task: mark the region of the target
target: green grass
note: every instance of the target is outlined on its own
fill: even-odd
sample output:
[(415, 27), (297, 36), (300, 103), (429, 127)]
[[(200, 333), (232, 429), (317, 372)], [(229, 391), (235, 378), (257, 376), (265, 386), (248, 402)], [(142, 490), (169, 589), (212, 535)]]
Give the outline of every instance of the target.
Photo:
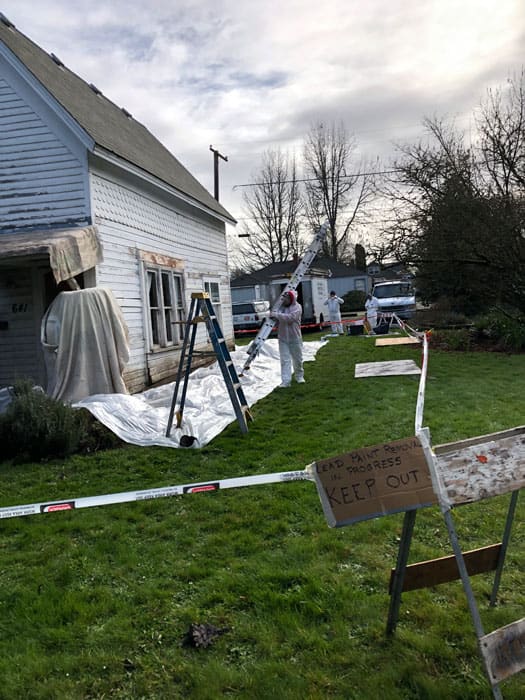
[[(1, 521), (0, 548), (0, 699), (183, 698), (317, 699), (468, 700), (491, 698), (461, 582), (404, 594), (396, 636), (388, 640), (385, 633), (389, 602), (388, 580), (397, 555), (403, 515), (393, 515), (335, 530), (327, 527), (315, 488), (309, 481), (247, 488)], [(236, 422), (202, 450), (126, 447), (119, 450), (39, 464), (0, 463), (0, 506), (5, 506), (301, 468), (315, 460), (362, 447), (413, 435), (418, 377), (353, 378), (355, 362), (421, 357), (419, 348), (375, 348), (369, 338), (333, 338), (306, 368), (307, 384), (276, 391), (255, 405), (248, 435), (242, 436)], [(525, 388), (525, 356), (490, 353), (435, 353), (430, 356), (424, 419), (436, 444), (522, 425)], [(486, 632), (525, 616), (524, 499), (520, 499), (497, 607), (488, 607), (493, 576), (486, 574), (471, 579)], [(463, 550), (491, 544), (501, 539), (509, 499), (508, 495), (455, 509), (454, 518)], [(419, 561), (451, 553), (443, 519), (437, 507), (418, 512), (410, 561)], [(191, 622), (206, 622), (229, 629), (211, 646), (200, 650), (181, 644)], [(505, 699), (523, 698), (523, 672), (501, 685)]]

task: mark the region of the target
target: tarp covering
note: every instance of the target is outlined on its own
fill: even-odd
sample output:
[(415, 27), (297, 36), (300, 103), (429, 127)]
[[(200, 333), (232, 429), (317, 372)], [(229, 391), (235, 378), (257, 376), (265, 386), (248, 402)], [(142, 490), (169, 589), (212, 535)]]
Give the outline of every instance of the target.
[(40, 256), (44, 255), (49, 257), (50, 265), (57, 283), (67, 280), (93, 267), (102, 261), (102, 250), (95, 226), (88, 226), (83, 228), (58, 231), (46, 231), (0, 235), (0, 259), (5, 260), (11, 258), (30, 256)]
[[(140, 446), (159, 445), (179, 448), (182, 435), (196, 437), (195, 447), (204, 446), (236, 419), (234, 411), (219, 365), (216, 361), (212, 366), (195, 370), (189, 376), (182, 426), (177, 429), (174, 422), (170, 437), (165, 436), (175, 384), (171, 383), (136, 395), (107, 395), (91, 396), (73, 405), (86, 408), (100, 421), (126, 442)], [(257, 401), (272, 392), (281, 382), (278, 341), (271, 339), (263, 344), (258, 356), (241, 379), (243, 390), (247, 403), (251, 406)], [(304, 361), (314, 361), (317, 352), (325, 343), (318, 341), (303, 343)], [(231, 356), (239, 375), (246, 359), (246, 347), (237, 347)], [(308, 384), (301, 385), (301, 391), (308, 391)], [(278, 391), (288, 392), (294, 389), (283, 389)]]
[(128, 330), (118, 303), (110, 290), (99, 287), (60, 293), (51, 304), (42, 321), (42, 343), (45, 355), (48, 378), (46, 391), (52, 397), (67, 402), (73, 402), (97, 393), (127, 393), (122, 374), (129, 358)]

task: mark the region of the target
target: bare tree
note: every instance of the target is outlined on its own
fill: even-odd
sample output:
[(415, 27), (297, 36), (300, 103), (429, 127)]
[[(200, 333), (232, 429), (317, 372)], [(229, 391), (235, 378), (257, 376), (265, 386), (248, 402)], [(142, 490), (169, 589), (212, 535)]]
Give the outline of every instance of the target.
[(300, 253), (299, 223), (302, 205), (298, 183), (295, 159), (290, 157), (278, 149), (263, 153), (261, 170), (255, 177), (257, 184), (243, 194), (243, 207), (249, 219), (243, 226), (244, 235), (248, 234), (249, 238), (240, 246), (240, 255), (245, 269), (252, 270), (271, 263), (285, 261)]
[(489, 173), (493, 192), (496, 196), (510, 197), (518, 193), (521, 198), (525, 187), (525, 74), (523, 69), (519, 78), (509, 78), (505, 89), (489, 90), (477, 121), (481, 140), (480, 147), (480, 154), (487, 172)]
[[(465, 143), (464, 135), (442, 121), (426, 119), (425, 124), (429, 138), (416, 144), (402, 146), (385, 194), (390, 196), (392, 207), (385, 236), (396, 253), (396, 258), (416, 267), (418, 288), (427, 300), (433, 301), (446, 296), (457, 309), (476, 311), (504, 300), (518, 308), (525, 308), (525, 294), (523, 290), (525, 251), (523, 236), (524, 215), (521, 197), (513, 194), (524, 190), (517, 185), (511, 187), (510, 168), (490, 162), (479, 153), (487, 143), (482, 139), (481, 146)], [(492, 140), (492, 153), (504, 153), (506, 140), (502, 138), (501, 146)], [(488, 120), (486, 126), (495, 137), (498, 127)]]
[(355, 163), (356, 143), (354, 139), (349, 137), (343, 124), (329, 125), (320, 122), (311, 128), (305, 139), (304, 148), (304, 164), (306, 183), (306, 215), (311, 227), (316, 230), (322, 222), (328, 220), (331, 226), (322, 252), (338, 260), (346, 263), (352, 259), (353, 248), (350, 234), (354, 228), (363, 223), (366, 216), (366, 208), (373, 196), (373, 192), (371, 176), (365, 173), (359, 164)]

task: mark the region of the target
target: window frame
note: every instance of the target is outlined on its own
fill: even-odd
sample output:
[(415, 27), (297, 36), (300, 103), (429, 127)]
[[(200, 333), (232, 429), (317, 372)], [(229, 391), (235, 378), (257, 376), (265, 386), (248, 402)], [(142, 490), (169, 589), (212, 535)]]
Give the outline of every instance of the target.
[(144, 297), (145, 313), (149, 351), (154, 352), (162, 351), (180, 347), (183, 341), (184, 331), (184, 323), (186, 319), (186, 308), (184, 300), (184, 276), (182, 272), (169, 266), (156, 265), (148, 261), (143, 261)]
[[(204, 291), (208, 294), (221, 329), (223, 329), (223, 317), (222, 308), (221, 287), (219, 278), (208, 277), (208, 278), (203, 279), (203, 283)], [(211, 289), (212, 285), (216, 287), (217, 295), (215, 297)]]

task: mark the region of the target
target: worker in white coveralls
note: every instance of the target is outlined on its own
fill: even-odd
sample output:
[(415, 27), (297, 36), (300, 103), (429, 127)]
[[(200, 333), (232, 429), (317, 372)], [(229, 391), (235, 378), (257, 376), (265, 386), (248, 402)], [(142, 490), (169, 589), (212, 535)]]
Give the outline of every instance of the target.
[(331, 291), (329, 297), (325, 300), (324, 305), (328, 305), (329, 319), (331, 326), (332, 333), (339, 334), (343, 334), (343, 327), (341, 321), (341, 312), (340, 308), (344, 301), (343, 299), (337, 296), (335, 291)]
[(367, 294), (365, 304), (366, 315), (365, 324), (366, 329), (369, 335), (375, 335), (374, 329), (377, 325), (377, 316), (379, 305), (378, 299), (370, 294)]
[(278, 339), (280, 356), (281, 376), (281, 388), (290, 387), (292, 376), (292, 365), (297, 383), (304, 383), (303, 356), (301, 325), (302, 307), (297, 301), (296, 292), (290, 290), (283, 294), (281, 310), (277, 312), (271, 311), (271, 317), (278, 321)]

